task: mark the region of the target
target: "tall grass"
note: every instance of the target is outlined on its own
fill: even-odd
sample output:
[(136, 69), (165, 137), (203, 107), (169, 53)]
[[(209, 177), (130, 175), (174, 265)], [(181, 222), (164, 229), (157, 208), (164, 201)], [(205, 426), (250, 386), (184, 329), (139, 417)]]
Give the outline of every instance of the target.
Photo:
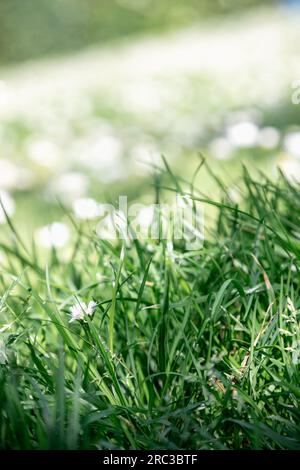
[[(206, 240), (202, 251), (187, 251), (175, 241), (173, 251), (162, 241), (150, 244), (139, 240), (130, 247), (102, 241), (89, 225), (74, 225), (74, 245), (70, 255), (53, 250), (46, 264), (35, 249), (24, 247), (11, 220), (11, 240), (2, 243), (0, 341), (0, 448), (5, 449), (274, 449), (300, 449), (300, 412), (299, 357), (300, 333), (299, 314), (300, 188), (281, 177), (275, 183), (261, 176), (259, 183), (245, 171), (239, 188), (243, 198), (238, 206), (232, 199), (226, 187), (218, 180), (221, 196), (217, 202), (203, 196), (195, 184), (191, 186), (172, 174), (167, 166), (159, 181), (158, 194), (163, 188), (178, 192), (188, 192), (194, 200), (216, 209), (215, 221), (207, 222)], [(79, 300), (98, 302), (94, 315), (85, 322), (69, 322), (69, 308)]]

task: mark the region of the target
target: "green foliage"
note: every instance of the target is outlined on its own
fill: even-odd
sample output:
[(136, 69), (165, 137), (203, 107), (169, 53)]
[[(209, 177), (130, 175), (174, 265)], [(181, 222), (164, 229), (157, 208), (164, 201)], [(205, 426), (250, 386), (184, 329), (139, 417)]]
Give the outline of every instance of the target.
[[(0, 361), (0, 448), (5, 449), (153, 449), (208, 449), (273, 448), (300, 449), (299, 414), (300, 397), (299, 378), (300, 311), (299, 290), (299, 228), (300, 206), (299, 187), (289, 183), (281, 177), (275, 184), (266, 178), (260, 184), (245, 172), (241, 188), (244, 198), (239, 207), (234, 204), (221, 182), (222, 196), (221, 201), (212, 201), (174, 175), (168, 168), (159, 180), (176, 192), (191, 192), (194, 200), (216, 207), (218, 215), (214, 224), (208, 224), (204, 248), (198, 252), (188, 251), (174, 241), (174, 251), (162, 241), (150, 246), (142, 241), (122, 249), (122, 243), (110, 244), (99, 239), (88, 224), (74, 227), (76, 237), (72, 254), (64, 256), (53, 251), (46, 266), (43, 260), (32, 254), (19, 242), (16, 230), (10, 222), (13, 242), (2, 243), (1, 293)], [(69, 322), (69, 309), (78, 300), (98, 302), (94, 315), (86, 322)]]

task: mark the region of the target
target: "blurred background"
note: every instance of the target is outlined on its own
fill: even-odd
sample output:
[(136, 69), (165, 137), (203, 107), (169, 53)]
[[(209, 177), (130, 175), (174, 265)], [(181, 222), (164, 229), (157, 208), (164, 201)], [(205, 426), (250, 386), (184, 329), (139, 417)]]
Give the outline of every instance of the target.
[[(57, 0), (0, 0), (0, 195), (6, 211), (16, 222), (25, 237), (33, 236), (43, 246), (63, 246), (70, 239), (66, 217), (56, 201), (61, 201), (79, 220), (94, 219), (98, 216), (98, 203), (107, 200), (114, 202), (119, 194), (127, 195), (131, 201), (153, 202), (153, 164), (161, 164), (162, 153), (176, 172), (189, 179), (199, 162), (199, 153), (205, 155), (211, 168), (227, 182), (233, 200), (239, 200), (239, 177), (243, 163), (251, 173), (262, 171), (275, 176), (277, 166), (290, 178), (300, 180), (300, 1), (242, 0)], [(216, 188), (204, 168), (198, 180), (201, 189), (216, 198)], [(0, 208), (1, 231), (5, 234), (5, 214)]]

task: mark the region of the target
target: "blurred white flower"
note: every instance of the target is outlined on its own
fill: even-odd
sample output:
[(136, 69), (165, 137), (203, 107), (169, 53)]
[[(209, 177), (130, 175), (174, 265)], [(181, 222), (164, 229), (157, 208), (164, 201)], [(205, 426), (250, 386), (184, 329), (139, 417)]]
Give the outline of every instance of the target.
[(0, 224), (4, 224), (6, 220), (5, 213), (10, 217), (12, 216), (15, 210), (15, 203), (11, 196), (4, 190), (0, 190), (0, 198), (4, 208), (6, 212), (4, 212), (4, 211), (1, 205), (0, 206)]
[(90, 150), (86, 156), (86, 164), (89, 166), (95, 166), (99, 169), (107, 168), (119, 162), (122, 150), (122, 145), (119, 139), (111, 135), (102, 136), (92, 143)]
[(286, 135), (284, 139), (284, 146), (287, 152), (291, 155), (297, 158), (300, 158), (300, 131), (294, 131), (296, 132), (291, 132)]
[(16, 165), (8, 160), (4, 159), (0, 159), (0, 187), (3, 188), (8, 189), (13, 188), (17, 186), (18, 178), (18, 169)]
[(141, 143), (133, 146), (130, 151), (133, 164), (139, 172), (148, 174), (151, 170), (153, 165), (157, 165), (161, 164), (162, 159), (161, 158), (161, 154), (156, 146), (154, 142), (150, 141), (150, 142)]
[(260, 130), (259, 137), (259, 145), (263, 148), (268, 149), (272, 149), (278, 146), (280, 138), (280, 134), (278, 130), (276, 128), (272, 127), (265, 127)]
[(63, 199), (64, 202), (71, 203), (74, 199), (79, 198), (85, 195), (88, 189), (89, 183), (88, 177), (82, 173), (73, 171), (75, 172), (71, 172), (65, 173), (57, 177), (51, 184), (49, 188), (52, 194), (56, 194)]
[(126, 168), (122, 159), (123, 145), (119, 138), (113, 135), (105, 135), (101, 136), (93, 136), (80, 143), (80, 152), (76, 155), (76, 159), (86, 168), (93, 172), (93, 176), (106, 182), (116, 180), (122, 178), (126, 173)]
[(53, 223), (43, 227), (37, 230), (36, 235), (37, 242), (42, 246), (49, 248), (54, 247), (58, 247), (56, 248), (62, 247), (66, 245), (70, 237), (70, 232), (68, 227), (64, 223), (58, 222)]
[(25, 168), (21, 168), (12, 162), (6, 159), (0, 159), (0, 188), (7, 189), (12, 189), (16, 188), (21, 189), (25, 189), (29, 187), (33, 180), (31, 172)]
[(71, 323), (72, 322), (79, 320), (83, 320), (84, 318), (84, 311), (81, 305), (73, 305), (70, 310), (71, 314), (71, 318), (69, 322)]
[(282, 172), (289, 181), (300, 182), (300, 163), (296, 160), (292, 158), (283, 158), (279, 160), (278, 166)]
[(101, 214), (101, 209), (99, 204), (94, 199), (90, 198), (80, 198), (76, 200), (73, 203), (72, 207), (76, 217), (80, 219), (87, 220), (94, 219), (100, 216)]
[(86, 315), (91, 316), (92, 316), (94, 312), (97, 305), (98, 304), (94, 301), (90, 301), (85, 309), (85, 311)]
[(70, 310), (71, 316), (70, 323), (79, 320), (84, 320), (85, 315), (86, 316), (92, 316), (94, 312), (97, 305), (97, 303), (93, 301), (91, 301), (87, 304), (84, 302), (79, 301), (79, 303), (72, 306)]
[(228, 139), (233, 146), (238, 147), (244, 148), (253, 147), (257, 145), (259, 137), (259, 127), (254, 123), (250, 121), (244, 121), (233, 124), (228, 127), (226, 132)]
[(60, 150), (55, 143), (49, 140), (45, 139), (30, 139), (27, 143), (27, 153), (30, 158), (36, 163), (40, 165), (48, 168), (52, 168), (58, 165), (61, 161), (61, 154)]
[(218, 137), (220, 138), (213, 139), (210, 144), (209, 147), (209, 151), (212, 157), (221, 160), (225, 160), (231, 158), (233, 155), (234, 148), (230, 141), (227, 138), (223, 137)]

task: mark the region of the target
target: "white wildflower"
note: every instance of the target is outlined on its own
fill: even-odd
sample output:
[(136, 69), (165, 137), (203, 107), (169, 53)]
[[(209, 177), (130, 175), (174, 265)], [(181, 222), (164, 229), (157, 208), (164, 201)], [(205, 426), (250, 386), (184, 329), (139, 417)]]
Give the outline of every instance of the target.
[(87, 176), (80, 172), (75, 171), (72, 171), (59, 175), (56, 180), (51, 183), (49, 188), (51, 193), (58, 194), (60, 198), (62, 198), (64, 202), (69, 203), (73, 202), (77, 198), (84, 197), (88, 189), (89, 183)]
[(100, 206), (94, 199), (90, 198), (80, 198), (76, 200), (75, 200), (73, 204), (73, 210), (75, 214), (78, 219), (87, 220), (94, 219), (100, 216), (101, 214), (101, 210)]
[(47, 168), (52, 168), (59, 164), (61, 160), (61, 152), (57, 145), (53, 141), (45, 139), (30, 139), (27, 143), (26, 150), (28, 155), (31, 160), (40, 165)]
[(281, 170), (287, 179), (292, 182), (300, 182), (300, 166), (299, 161), (296, 160), (292, 158), (281, 158), (278, 163), (278, 165)]
[(259, 130), (258, 126), (254, 123), (250, 121), (244, 121), (231, 125), (227, 130), (227, 137), (230, 143), (235, 147), (245, 148), (252, 147), (256, 146), (258, 144), (259, 134)]
[(59, 222), (55, 222), (51, 224), (43, 227), (37, 230), (36, 236), (38, 244), (47, 248), (55, 247), (59, 248), (65, 246), (68, 241), (70, 236), (70, 232), (68, 227), (63, 223)]
[(300, 133), (299, 131), (297, 132), (291, 132), (286, 135), (284, 139), (284, 146), (287, 152), (292, 156), (296, 158), (300, 158)]
[(86, 315), (91, 316), (92, 316), (94, 312), (97, 305), (98, 304), (94, 301), (90, 301), (86, 307), (85, 310)]
[(262, 148), (268, 149), (272, 149), (277, 147), (279, 143), (280, 139), (280, 134), (278, 130), (276, 128), (272, 127), (265, 127), (260, 130), (259, 139), (259, 143)]
[(85, 315), (86, 316), (92, 316), (94, 312), (97, 305), (98, 304), (94, 301), (90, 301), (87, 305), (85, 302), (79, 302), (75, 305), (72, 306), (70, 310), (71, 316), (70, 323), (79, 320), (84, 320)]
[(0, 187), (2, 188), (9, 189), (16, 188), (18, 184), (18, 174), (19, 176), (18, 168), (14, 163), (6, 159), (1, 158), (3, 159), (0, 159)]
[(70, 310), (71, 316), (70, 323), (79, 320), (83, 320), (84, 318), (84, 312), (83, 308), (81, 304), (77, 305), (73, 305)]
[(82, 149), (81, 153), (77, 158), (82, 165), (90, 170), (97, 179), (108, 181), (114, 181), (124, 177), (127, 173), (127, 169), (122, 160), (123, 150), (123, 144), (118, 138), (111, 135), (96, 137), (98, 138), (87, 139)]

